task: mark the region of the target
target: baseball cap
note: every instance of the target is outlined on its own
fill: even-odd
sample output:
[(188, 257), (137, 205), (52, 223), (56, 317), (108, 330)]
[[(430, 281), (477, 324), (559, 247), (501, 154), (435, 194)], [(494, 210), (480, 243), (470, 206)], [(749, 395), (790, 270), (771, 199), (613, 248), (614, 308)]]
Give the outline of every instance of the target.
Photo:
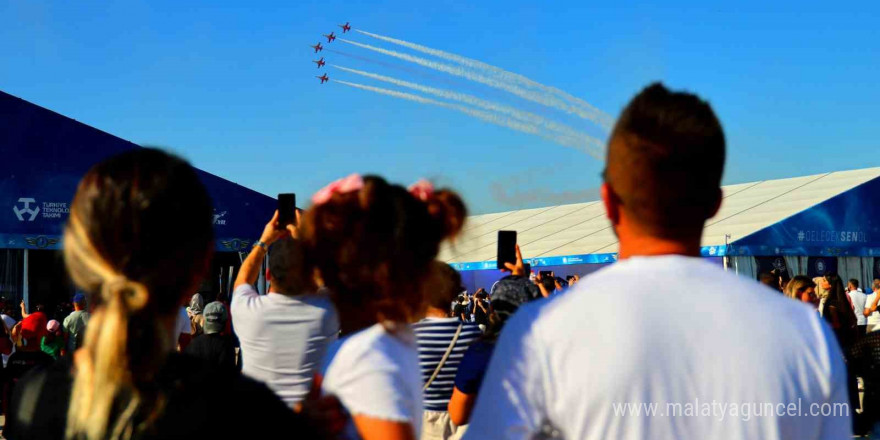
[(48, 322), (46, 328), (50, 333), (55, 333), (60, 329), (61, 325), (58, 321), (53, 319)]
[(84, 305), (86, 302), (86, 298), (84, 294), (82, 293), (76, 293), (73, 298), (73, 303), (76, 304)]
[(224, 330), (228, 317), (225, 305), (222, 302), (216, 301), (206, 305), (203, 312), (205, 322), (204, 327), (205, 334), (219, 333)]

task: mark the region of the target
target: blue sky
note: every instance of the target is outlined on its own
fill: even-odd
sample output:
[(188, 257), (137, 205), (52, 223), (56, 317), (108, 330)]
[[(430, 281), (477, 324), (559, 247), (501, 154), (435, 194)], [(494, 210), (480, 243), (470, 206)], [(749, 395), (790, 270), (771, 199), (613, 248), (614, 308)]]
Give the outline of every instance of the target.
[[(319, 86), (311, 46), (340, 23), (478, 59), (566, 91), (615, 116), (638, 89), (655, 80), (698, 93), (711, 102), (725, 127), (729, 149), (725, 183), (734, 183), (880, 165), (880, 143), (877, 139), (880, 65), (880, 2), (738, 1), (711, 6), (705, 1), (628, 2), (536, 1), (473, 2), (351, 1), (180, 2), (162, 1), (61, 2), (0, 0), (0, 89), (139, 144), (165, 146), (187, 157), (198, 167), (266, 193), (297, 192), (302, 200), (326, 183), (351, 172), (378, 173), (405, 184), (426, 176), (462, 191), (473, 212), (488, 212), (571, 201), (589, 196), (598, 185), (601, 163), (581, 152), (444, 109), (404, 101), (331, 83)], [(337, 41), (329, 45), (324, 46), (386, 63), (382, 65), (324, 52), (328, 62), (469, 93), (546, 115), (605, 139), (595, 125), (491, 89), (368, 52)], [(330, 77), (385, 87), (380, 83), (329, 69)], [(407, 51), (355, 34), (352, 40), (402, 51)]]

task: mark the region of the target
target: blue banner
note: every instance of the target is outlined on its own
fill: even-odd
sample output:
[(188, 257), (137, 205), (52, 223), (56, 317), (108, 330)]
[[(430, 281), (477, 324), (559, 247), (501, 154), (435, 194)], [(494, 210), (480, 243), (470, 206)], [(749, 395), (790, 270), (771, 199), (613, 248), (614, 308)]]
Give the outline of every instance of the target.
[(730, 255), (783, 255), (816, 256), (880, 256), (880, 203), (877, 198), (880, 193), (880, 178), (875, 178), (810, 208), (734, 242), (730, 246)]
[[(62, 228), (69, 214), (69, 206), (80, 179), (94, 164), (115, 154), (138, 147), (134, 144), (0, 91), (0, 145), (5, 153), (0, 163), (0, 248), (60, 249)], [(199, 175), (213, 200), (216, 247), (217, 251), (236, 251), (247, 248), (259, 235), (277, 206), (274, 199), (211, 174), (198, 170)]]

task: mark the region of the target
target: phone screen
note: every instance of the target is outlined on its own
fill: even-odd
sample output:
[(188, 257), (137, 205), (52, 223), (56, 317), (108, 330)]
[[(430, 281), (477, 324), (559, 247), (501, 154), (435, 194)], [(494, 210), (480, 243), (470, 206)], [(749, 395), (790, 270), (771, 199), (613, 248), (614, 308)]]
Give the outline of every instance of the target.
[(524, 263), (525, 272), (525, 276), (530, 276), (531, 270), (531, 264), (529, 263)]
[(497, 254), (497, 269), (505, 269), (505, 263), (509, 263), (516, 264), (516, 254), (515, 250), (517, 233), (514, 231), (505, 231), (498, 231)]
[(296, 225), (296, 197), (294, 193), (278, 194), (278, 205), (279, 219), (278, 221), (279, 227), (283, 228), (287, 225)]

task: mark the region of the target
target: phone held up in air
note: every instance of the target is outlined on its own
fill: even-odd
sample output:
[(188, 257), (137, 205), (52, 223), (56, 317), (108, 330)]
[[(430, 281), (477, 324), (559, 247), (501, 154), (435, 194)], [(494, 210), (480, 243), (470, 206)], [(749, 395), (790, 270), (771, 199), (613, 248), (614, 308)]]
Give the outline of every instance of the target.
[(292, 225), (296, 226), (296, 195), (293, 193), (283, 193), (278, 195), (278, 211), (279, 215), (278, 222), (278, 228), (283, 229), (288, 225)]
[(553, 277), (553, 272), (551, 271), (540, 271), (540, 275), (542, 279), (552, 279)]
[(516, 254), (515, 249), (517, 237), (516, 231), (508, 231), (500, 230), (498, 232), (497, 249), (497, 269), (506, 269), (505, 263), (516, 264)]

